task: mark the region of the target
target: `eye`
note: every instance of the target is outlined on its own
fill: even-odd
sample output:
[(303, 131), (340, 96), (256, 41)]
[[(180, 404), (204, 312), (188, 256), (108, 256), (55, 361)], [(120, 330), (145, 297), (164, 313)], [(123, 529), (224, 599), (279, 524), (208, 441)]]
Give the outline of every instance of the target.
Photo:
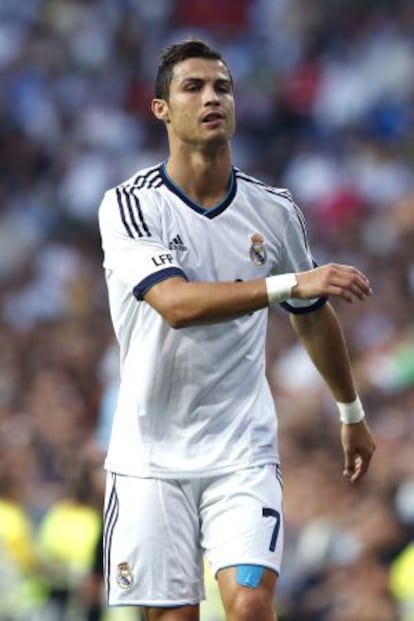
[(185, 85), (184, 90), (187, 92), (196, 92), (200, 88), (198, 84), (196, 83), (189, 83)]
[(231, 86), (229, 83), (225, 82), (224, 83), (220, 83), (216, 85), (216, 91), (222, 93), (230, 93), (231, 91)]

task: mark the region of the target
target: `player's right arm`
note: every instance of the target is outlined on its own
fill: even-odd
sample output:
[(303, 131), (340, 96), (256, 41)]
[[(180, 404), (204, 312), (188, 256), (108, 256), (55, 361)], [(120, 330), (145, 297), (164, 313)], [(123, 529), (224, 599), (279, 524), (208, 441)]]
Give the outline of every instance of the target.
[[(284, 274), (242, 282), (210, 282), (190, 281), (185, 273), (161, 239), (161, 216), (154, 200), (149, 193), (138, 192), (133, 184), (125, 184), (106, 193), (99, 210), (99, 218), (104, 254), (104, 266), (107, 271), (115, 273), (118, 279), (128, 286), (138, 301), (144, 301), (150, 305), (174, 328), (225, 321), (269, 306), (269, 285), (277, 288), (278, 278), (283, 279)], [(337, 296), (348, 302), (365, 299), (370, 291), (368, 279), (358, 270), (350, 266), (331, 264), (314, 269), (298, 268), (291, 259), (282, 266), (281, 272), (295, 272), (296, 282), (283, 299), (316, 300), (325, 296)], [(295, 222), (297, 232), (293, 231), (294, 236), (301, 237), (301, 227)], [(313, 265), (309, 256), (301, 265)], [(301, 248), (304, 242), (299, 238), (298, 244)]]
[[(143, 299), (162, 315), (171, 327), (180, 328), (196, 324), (211, 323), (228, 320), (269, 306), (267, 279), (259, 279), (241, 282), (189, 282), (181, 277), (172, 277), (154, 285), (144, 294)], [(330, 264), (296, 274), (296, 284), (286, 298), (311, 299), (335, 295), (349, 303), (367, 298), (371, 291), (369, 281), (363, 273), (351, 266), (334, 264)]]

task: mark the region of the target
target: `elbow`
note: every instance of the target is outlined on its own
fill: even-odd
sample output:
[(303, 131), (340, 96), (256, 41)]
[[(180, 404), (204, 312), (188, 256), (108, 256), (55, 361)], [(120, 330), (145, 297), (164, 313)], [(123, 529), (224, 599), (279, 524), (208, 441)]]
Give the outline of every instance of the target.
[(184, 328), (192, 324), (189, 324), (191, 323), (187, 321), (182, 317), (172, 316), (168, 315), (170, 316), (164, 316), (164, 318), (167, 322), (169, 326), (170, 327), (175, 330), (180, 330), (178, 329)]
[(187, 327), (194, 324), (194, 318), (189, 314), (188, 310), (179, 305), (170, 305), (161, 311), (161, 314), (163, 318), (172, 329), (177, 330)]
[(144, 299), (149, 304), (157, 311), (172, 329), (179, 329), (187, 327), (196, 323), (198, 318), (202, 317), (203, 309), (199, 303), (194, 303), (191, 297), (186, 294), (188, 287), (187, 282), (180, 278), (171, 278), (156, 285), (148, 291)]

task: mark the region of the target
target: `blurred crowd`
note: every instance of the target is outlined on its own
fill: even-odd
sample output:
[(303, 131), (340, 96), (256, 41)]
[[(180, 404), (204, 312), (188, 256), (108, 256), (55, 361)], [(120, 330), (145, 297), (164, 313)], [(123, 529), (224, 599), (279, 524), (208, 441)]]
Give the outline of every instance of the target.
[[(343, 480), (338, 418), (332, 399), (290, 329), (284, 310), (270, 311), (267, 370), (278, 408), (285, 488), (286, 546), (278, 597), (279, 621), (414, 621), (414, 3), (410, 0), (97, 0), (0, 0), (0, 621), (100, 620), (111, 615), (101, 608), (99, 553), (103, 483), (102, 465), (118, 383), (117, 349), (109, 319), (96, 214), (103, 192), (141, 168), (166, 157), (164, 128), (150, 116), (149, 105), (160, 48), (189, 34), (203, 37), (223, 52), (235, 77), (238, 127), (233, 144), (234, 164), (273, 185), (289, 188), (306, 215), (315, 260), (352, 263), (370, 275), (374, 294), (365, 304), (335, 303), (345, 331), (359, 389), (378, 447), (369, 475), (355, 487)], [(205, 621), (222, 621), (213, 585), (203, 612)]]

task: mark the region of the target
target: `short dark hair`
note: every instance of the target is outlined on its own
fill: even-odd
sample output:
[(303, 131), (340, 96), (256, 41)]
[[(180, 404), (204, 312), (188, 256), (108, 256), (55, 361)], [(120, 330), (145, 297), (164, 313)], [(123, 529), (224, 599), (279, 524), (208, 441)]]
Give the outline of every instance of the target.
[(196, 37), (192, 37), (184, 40), (184, 41), (167, 46), (161, 53), (160, 60), (155, 81), (155, 97), (161, 99), (168, 100), (170, 85), (172, 78), (174, 66), (179, 63), (189, 58), (201, 58), (221, 61), (225, 66), (232, 82), (231, 73), (227, 64), (224, 60), (221, 54), (204, 41)]

